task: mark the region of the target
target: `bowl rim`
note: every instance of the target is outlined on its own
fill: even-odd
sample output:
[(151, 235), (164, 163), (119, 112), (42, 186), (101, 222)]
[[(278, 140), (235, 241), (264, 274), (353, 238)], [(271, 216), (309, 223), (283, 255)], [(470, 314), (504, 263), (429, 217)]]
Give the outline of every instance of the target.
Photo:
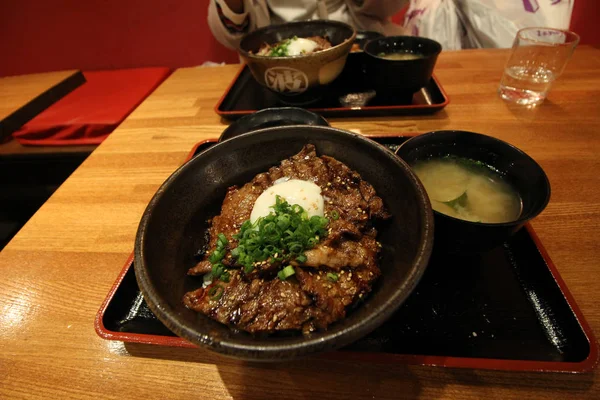
[[(458, 218), (433, 210), (434, 215), (443, 217), (455, 221), (473, 226), (494, 228), (495, 227), (509, 227), (522, 225), (536, 217), (543, 212), (549, 203), (551, 195), (551, 185), (546, 173), (539, 163), (526, 153), (514, 145), (495, 137), (476, 132), (461, 130), (438, 130), (428, 132), (412, 137), (403, 143), (396, 149), (395, 154), (401, 158), (399, 153), (403, 146), (412, 141), (415, 142), (419, 141), (414, 139), (422, 138), (425, 140), (430, 137), (435, 138), (441, 135), (449, 133), (458, 133), (477, 138), (487, 140), (498, 143), (499, 145), (511, 148), (539, 169), (547, 190), (546, 191), (544, 199), (539, 207), (528, 215), (524, 216), (521, 214), (518, 219), (513, 221), (496, 223), (486, 222), (481, 222), (469, 221)], [(487, 167), (493, 167), (491, 164)]]
[[(136, 279), (146, 302), (157, 318), (178, 335), (191, 342), (220, 353), (242, 359), (258, 361), (277, 361), (296, 358), (324, 350), (331, 350), (348, 344), (372, 331), (388, 319), (405, 301), (415, 288), (425, 272), (433, 249), (433, 236), (434, 220), (430, 202), (424, 188), (408, 164), (392, 152), (364, 136), (332, 127), (297, 125), (280, 127), (272, 127), (246, 133), (216, 144), (204, 151), (181, 166), (170, 175), (153, 196), (143, 214), (136, 234), (134, 252), (134, 266)], [(314, 131), (314, 139), (326, 135), (346, 136), (380, 152), (382, 157), (390, 159), (405, 171), (416, 192), (417, 198), (426, 207), (417, 207), (424, 223), (419, 240), (419, 245), (405, 280), (381, 305), (371, 311), (366, 317), (336, 332), (324, 331), (312, 337), (302, 336), (303, 340), (295, 342), (269, 342), (261, 338), (254, 344), (241, 343), (234, 337), (214, 337), (209, 331), (203, 332), (198, 331), (178, 317), (177, 309), (160, 299), (145, 266), (145, 235), (150, 219), (162, 196), (182, 173), (201, 164), (203, 155), (226, 151), (230, 147), (256, 136), (263, 135), (268, 139), (273, 131), (290, 130), (299, 128), (308, 131)]]
[[(300, 118), (298, 118), (298, 122), (289, 125), (309, 125), (330, 126), (329, 122), (321, 115), (309, 110), (305, 108), (290, 106), (285, 106), (281, 107), (272, 107), (264, 108), (250, 114), (245, 115), (234, 121), (224, 129), (218, 139), (218, 142), (224, 141), (223, 137), (231, 135), (231, 132), (242, 124), (260, 117), (268, 116), (272, 116), (272, 120), (277, 121), (279, 117), (286, 116), (293, 114), (302, 118), (305, 122), (299, 122)], [(246, 133), (260, 129), (252, 129), (245, 132)], [(240, 133), (230, 137), (235, 137), (244, 134)], [(314, 122), (314, 124), (308, 123), (305, 121)]]
[[(342, 46), (354, 43), (357, 33), (356, 28), (350, 25), (340, 21), (330, 20), (309, 20), (307, 21), (299, 21), (276, 25), (271, 25), (263, 27), (248, 33), (240, 40), (237, 50), (243, 57), (254, 60), (283, 60), (304, 59), (316, 56), (330, 53)], [(251, 53), (242, 48), (242, 43), (249, 37), (253, 35), (257, 35), (265, 32), (269, 30), (276, 30), (282, 27), (311, 24), (313, 23), (321, 25), (323, 24), (352, 29), (352, 34), (342, 42), (327, 49), (316, 52), (291, 56), (274, 57), (272, 56), (259, 56)]]
[[(435, 40), (424, 37), (401, 35), (397, 36), (385, 36), (377, 38), (372, 39), (366, 42), (363, 48), (364, 53), (371, 57), (384, 62), (399, 63), (407, 63), (431, 59), (439, 56), (443, 49), (441, 44)], [(438, 50), (432, 53), (425, 56), (410, 60), (397, 60), (384, 58), (379, 56), (368, 50), (368, 46), (372, 43), (377, 41), (381, 41), (385, 42), (397, 40), (401, 40), (404, 39), (416, 40), (422, 42), (429, 43), (438, 46)]]
[[(381, 38), (386, 36), (382, 33), (377, 31), (369, 30), (357, 30), (355, 38), (352, 45), (359, 44), (359, 49), (354, 51), (351, 50), (350, 54), (363, 53), (364, 51), (364, 47), (369, 41)], [(369, 39), (368, 37), (361, 38), (358, 36), (363, 35), (367, 36), (374, 34), (376, 36)], [(362, 45), (357, 41), (362, 41), (363, 41)]]

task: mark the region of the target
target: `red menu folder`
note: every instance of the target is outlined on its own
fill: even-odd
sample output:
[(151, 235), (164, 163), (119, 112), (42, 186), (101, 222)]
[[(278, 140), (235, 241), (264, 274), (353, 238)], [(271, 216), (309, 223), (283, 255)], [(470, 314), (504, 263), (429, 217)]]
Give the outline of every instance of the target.
[(92, 145), (99, 144), (152, 92), (168, 77), (171, 71), (169, 68), (160, 67), (105, 71), (95, 71), (83, 72), (87, 82), (63, 98), (27, 123), (12, 136), (23, 145), (52, 146), (79, 145)]

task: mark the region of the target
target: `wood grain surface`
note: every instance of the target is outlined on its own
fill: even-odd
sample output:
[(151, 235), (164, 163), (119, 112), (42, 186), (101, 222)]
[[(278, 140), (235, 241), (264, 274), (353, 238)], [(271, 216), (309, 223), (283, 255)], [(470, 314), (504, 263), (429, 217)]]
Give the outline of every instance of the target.
[[(212, 109), (240, 66), (178, 70), (162, 84), (77, 170), (27, 224), (0, 255), (0, 398), (68, 399), (72, 398), (133, 399), (201, 398), (214, 399), (340, 399), (357, 398), (380, 399), (410, 398), (479, 399), (545, 399), (600, 398), (599, 372), (578, 375), (482, 371), (396, 365), (382, 365), (309, 359), (282, 364), (253, 364), (227, 359), (204, 350), (163, 348), (106, 341), (95, 335), (93, 324), (95, 314), (132, 249), (137, 225), (145, 206), (160, 184), (180, 165), (195, 142), (219, 136), (225, 125)], [(366, 134), (390, 134), (453, 128), (477, 131), (506, 140), (527, 152), (543, 166), (552, 184), (552, 202), (532, 224), (593, 329), (600, 333), (600, 248), (598, 244), (600, 223), (600, 50), (581, 46), (543, 105), (533, 110), (509, 105), (497, 97), (496, 90), (508, 52), (504, 50), (481, 50), (441, 53), (435, 73), (451, 98), (449, 106), (433, 116), (331, 120), (333, 126)]]

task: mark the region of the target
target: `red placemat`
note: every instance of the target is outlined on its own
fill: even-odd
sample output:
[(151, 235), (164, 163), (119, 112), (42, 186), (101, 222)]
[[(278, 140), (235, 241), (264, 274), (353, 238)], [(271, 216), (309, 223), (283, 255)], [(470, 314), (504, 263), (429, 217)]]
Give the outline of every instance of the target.
[(86, 83), (44, 111), (26, 124), (12, 135), (21, 145), (54, 146), (99, 144), (159, 85), (169, 76), (171, 69), (163, 67), (105, 71), (94, 71), (84, 72)]

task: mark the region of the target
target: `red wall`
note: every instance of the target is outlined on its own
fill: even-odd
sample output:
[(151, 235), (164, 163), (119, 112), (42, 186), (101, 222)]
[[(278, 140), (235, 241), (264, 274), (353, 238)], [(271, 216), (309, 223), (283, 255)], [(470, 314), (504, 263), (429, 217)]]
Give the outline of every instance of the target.
[(161, 66), (176, 67), (197, 65), (207, 60), (238, 62), (238, 57), (234, 52), (226, 49), (213, 38), (206, 23), (208, 0), (202, 0), (0, 0), (0, 76), (75, 68), (85, 70), (123, 68), (145, 66)]
[(581, 38), (581, 44), (588, 44), (596, 46), (600, 46), (600, 0), (575, 0), (574, 8), (571, 20), (571, 30), (579, 34)]
[[(208, 0), (0, 0), (0, 76), (76, 68), (84, 70), (124, 68), (146, 66), (167, 66), (172, 68), (197, 65), (207, 60), (233, 62), (238, 62), (237, 55), (216, 42), (209, 31), (206, 20)], [(572, 23), (572, 28), (582, 36), (582, 43), (600, 45), (600, 0), (576, 0)]]

